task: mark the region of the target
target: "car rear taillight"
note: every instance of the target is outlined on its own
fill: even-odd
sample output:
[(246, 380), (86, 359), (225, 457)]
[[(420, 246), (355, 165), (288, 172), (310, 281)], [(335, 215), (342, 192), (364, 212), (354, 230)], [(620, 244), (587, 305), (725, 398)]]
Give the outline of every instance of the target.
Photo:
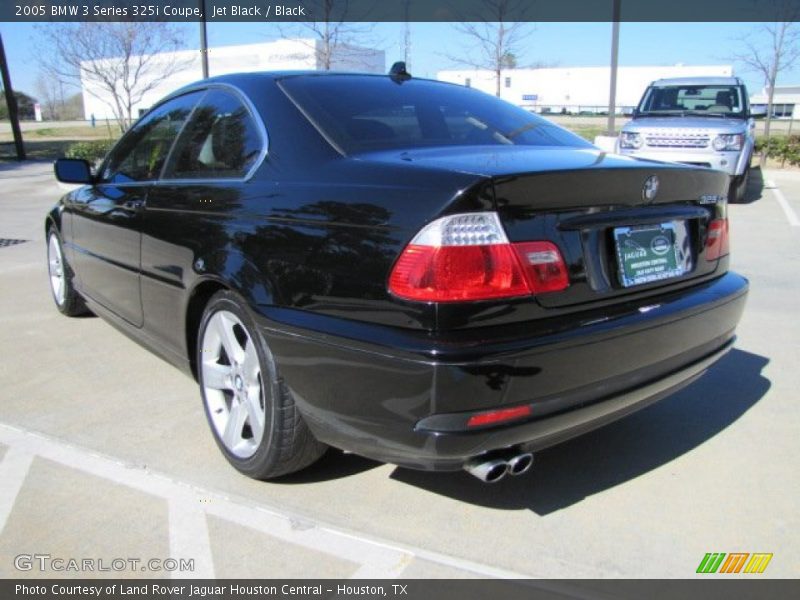
[(710, 222), (708, 228), (705, 251), (707, 260), (710, 261), (716, 260), (723, 256), (729, 254), (729, 228), (727, 219), (715, 219)]
[(565, 263), (558, 249), (553, 243), (544, 241), (535, 241), (513, 244), (523, 266), (530, 289), (535, 294), (564, 290), (570, 284)]
[(565, 265), (556, 246), (548, 242), (530, 242), (510, 244), (497, 214), (493, 212), (449, 215), (430, 223), (420, 231), (403, 251), (394, 266), (389, 279), (389, 292), (404, 299), (429, 302), (446, 302), (473, 301), (515, 297), (564, 289), (568, 284)]

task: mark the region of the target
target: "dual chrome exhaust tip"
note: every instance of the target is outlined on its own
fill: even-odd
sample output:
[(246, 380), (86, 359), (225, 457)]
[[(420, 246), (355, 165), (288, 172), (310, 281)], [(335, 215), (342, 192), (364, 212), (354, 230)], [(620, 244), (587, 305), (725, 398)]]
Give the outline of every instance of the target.
[(502, 454), (496, 454), (471, 460), (464, 465), (464, 469), (469, 473), (485, 483), (494, 483), (499, 481), (507, 475), (516, 476), (526, 473), (532, 467), (534, 458), (532, 453), (512, 450)]

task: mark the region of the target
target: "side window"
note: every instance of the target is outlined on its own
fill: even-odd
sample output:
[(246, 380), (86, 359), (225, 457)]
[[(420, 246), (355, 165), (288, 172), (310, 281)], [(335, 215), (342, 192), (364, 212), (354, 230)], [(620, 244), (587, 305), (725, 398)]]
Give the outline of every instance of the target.
[(233, 178), (243, 178), (259, 157), (262, 149), (263, 141), (254, 118), (238, 97), (225, 91), (211, 90), (202, 99), (176, 144), (164, 177), (170, 179)]
[(102, 172), (102, 180), (111, 183), (122, 183), (154, 180), (158, 178), (173, 143), (202, 93), (198, 92), (181, 96), (165, 103), (155, 109), (134, 125), (111, 154), (106, 162)]

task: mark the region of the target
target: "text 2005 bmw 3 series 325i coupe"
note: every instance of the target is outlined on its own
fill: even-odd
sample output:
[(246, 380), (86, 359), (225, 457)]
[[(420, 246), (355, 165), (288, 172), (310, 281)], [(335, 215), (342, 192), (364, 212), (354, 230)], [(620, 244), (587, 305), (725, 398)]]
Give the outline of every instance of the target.
[(223, 76), (183, 88), (152, 108), (127, 132), (94, 173), (84, 161), (59, 160), (55, 170), (60, 181), (85, 184), (64, 196), (46, 218), (50, 281), (57, 306), (68, 316), (90, 309), (198, 380), (210, 429), (232, 466), (255, 478), (270, 479), (309, 466), (331, 446), (413, 469), (466, 470), (487, 482), (528, 470), (535, 451), (632, 413), (693, 380), (730, 349), (747, 294), (747, 281), (728, 270), (727, 175), (711, 170), (609, 155), (543, 119), (481, 92), (440, 82), (413, 79), (400, 68), (390, 76), (292, 72)]

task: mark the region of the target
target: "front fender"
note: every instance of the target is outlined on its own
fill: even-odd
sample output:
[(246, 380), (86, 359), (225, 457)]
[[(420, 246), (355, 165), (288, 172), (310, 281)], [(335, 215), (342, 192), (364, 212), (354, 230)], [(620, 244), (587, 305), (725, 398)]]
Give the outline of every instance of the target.
[(50, 210), (45, 217), (44, 224), (45, 237), (51, 227), (55, 227), (60, 234), (62, 230), (62, 222), (63, 204), (60, 202)]
[(74, 255), (72, 241), (72, 226), (70, 217), (66, 210), (63, 197), (46, 215), (44, 221), (44, 228), (45, 240), (51, 227), (55, 228), (61, 238), (63, 251), (67, 262), (72, 263), (74, 260)]

